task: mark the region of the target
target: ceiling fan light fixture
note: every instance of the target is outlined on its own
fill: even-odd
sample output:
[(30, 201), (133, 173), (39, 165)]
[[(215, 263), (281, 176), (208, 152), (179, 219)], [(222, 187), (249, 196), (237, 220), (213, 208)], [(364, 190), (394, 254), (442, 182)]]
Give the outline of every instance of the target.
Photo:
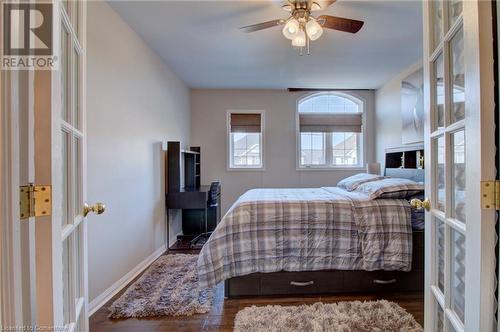
[(306, 45), (306, 34), (301, 28), (298, 33), (296, 35), (292, 40), (292, 46), (297, 47), (305, 47)]
[(298, 21), (294, 18), (292, 18), (286, 23), (282, 31), (283, 35), (288, 39), (293, 40), (300, 30), (300, 25)]
[(310, 19), (307, 23), (305, 27), (307, 34), (307, 35), (311, 41), (315, 41), (316, 40), (322, 35), (323, 31), (323, 29), (321, 25), (314, 19)]

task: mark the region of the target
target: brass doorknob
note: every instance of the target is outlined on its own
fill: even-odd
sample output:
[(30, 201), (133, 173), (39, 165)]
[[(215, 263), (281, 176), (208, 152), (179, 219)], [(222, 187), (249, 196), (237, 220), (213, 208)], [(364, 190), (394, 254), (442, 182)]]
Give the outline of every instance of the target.
[(428, 211), (431, 209), (431, 203), (429, 199), (427, 198), (422, 201), (423, 200), (417, 199), (416, 198), (409, 201), (412, 208), (417, 209), (421, 209), (423, 208)]
[(84, 203), (83, 210), (83, 216), (85, 217), (91, 212), (93, 212), (98, 215), (103, 214), (101, 213), (105, 212), (106, 207), (104, 203), (99, 202), (92, 205), (87, 204), (89, 203)]

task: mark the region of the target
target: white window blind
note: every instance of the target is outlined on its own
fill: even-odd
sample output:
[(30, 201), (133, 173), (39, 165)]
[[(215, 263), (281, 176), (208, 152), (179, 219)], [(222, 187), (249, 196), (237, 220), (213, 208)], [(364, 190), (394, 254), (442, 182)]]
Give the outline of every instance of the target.
[(309, 113), (302, 114), (299, 114), (300, 128), (300, 132), (325, 132), (354, 132), (358, 133), (362, 131), (362, 114), (357, 113), (347, 114), (349, 113), (339, 114)]
[(233, 113), (230, 115), (231, 133), (257, 133), (261, 132), (261, 114), (255, 113), (250, 114), (250, 113)]

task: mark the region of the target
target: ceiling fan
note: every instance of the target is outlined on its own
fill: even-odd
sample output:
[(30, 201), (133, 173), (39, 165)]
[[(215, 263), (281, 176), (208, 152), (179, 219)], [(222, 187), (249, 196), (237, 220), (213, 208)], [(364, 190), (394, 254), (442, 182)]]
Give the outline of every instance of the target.
[(362, 21), (327, 15), (323, 15), (316, 17), (312, 15), (312, 12), (323, 10), (337, 1), (335, 0), (316, 1), (312, 0), (287, 0), (286, 4), (282, 5), (283, 9), (291, 13), (287, 19), (279, 19), (241, 27), (240, 30), (249, 33), (277, 26), (284, 25), (282, 32), (285, 37), (291, 40), (292, 46), (300, 48), (300, 55), (303, 55), (303, 48), (307, 46), (307, 54), (309, 54), (309, 41), (317, 40), (323, 34), (323, 28), (325, 28), (352, 33), (357, 33), (362, 27), (365, 22)]

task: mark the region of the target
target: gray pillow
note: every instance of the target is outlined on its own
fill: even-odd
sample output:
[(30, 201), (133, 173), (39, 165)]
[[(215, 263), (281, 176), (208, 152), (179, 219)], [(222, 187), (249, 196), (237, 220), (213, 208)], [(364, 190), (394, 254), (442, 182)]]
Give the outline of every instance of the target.
[(360, 185), (368, 182), (380, 180), (385, 178), (384, 176), (372, 174), (364, 173), (360, 173), (346, 178), (340, 181), (337, 185), (339, 187), (344, 189), (348, 191), (352, 191), (354, 190)]
[(359, 185), (355, 190), (369, 196), (373, 199), (379, 198), (383, 198), (406, 199), (424, 191), (424, 185), (408, 179), (398, 178), (385, 178), (379, 180), (367, 182)]

